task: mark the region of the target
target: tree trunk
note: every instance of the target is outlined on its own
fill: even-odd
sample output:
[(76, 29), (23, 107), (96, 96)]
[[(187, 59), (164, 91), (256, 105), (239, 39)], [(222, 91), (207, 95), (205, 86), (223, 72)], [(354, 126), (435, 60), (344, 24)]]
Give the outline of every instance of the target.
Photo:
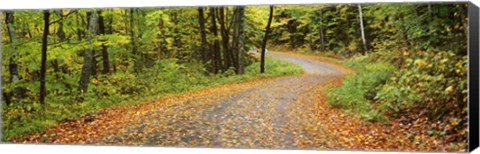
[[(92, 68), (91, 72), (91, 76), (96, 77), (97, 73), (97, 65), (96, 52), (93, 48), (91, 55), (92, 53), (92, 61), (91, 70)], [(91, 25), (92, 12), (87, 12), (87, 26), (88, 28), (90, 24)], [(98, 21), (98, 17), (97, 15), (97, 19)], [(97, 32), (94, 33), (97, 34)]]
[(325, 50), (324, 37), (323, 22), (323, 11), (321, 8), (319, 17), (320, 19), (319, 29), (320, 39), (320, 43), (321, 47), (320, 48), (323, 53)]
[[(13, 11), (11, 12), (6, 12), (6, 27), (7, 29), (10, 42), (13, 51), (11, 57), (10, 55), (9, 63), (10, 79), (10, 83), (13, 83), (19, 80), (21, 80), (20, 79), (18, 71), (18, 67), (17, 60), (18, 62), (17, 41), (17, 36), (15, 30), (16, 29), (14, 17), (14, 13)], [(13, 92), (13, 97), (18, 98), (21, 94), (20, 89), (14, 87)]]
[[(114, 30), (113, 29), (113, 16), (110, 16), (109, 21), (109, 25), (108, 23), (109, 27), (108, 32), (109, 34), (113, 34)], [(115, 58), (112, 58), (112, 69), (113, 73), (116, 73), (117, 69), (116, 68), (116, 62)], [(109, 10), (112, 11), (114, 10)]]
[(243, 49), (244, 45), (243, 34), (243, 24), (244, 8), (243, 6), (239, 6), (234, 9), (236, 16), (235, 14), (234, 22), (235, 24), (233, 25), (234, 27), (233, 42), (234, 44), (232, 45), (234, 49), (234, 55), (235, 53), (237, 58), (236, 69), (237, 74), (244, 74), (243, 59)]
[(139, 56), (138, 63), (137, 62), (139, 71), (140, 70), (145, 66), (145, 62), (147, 58), (145, 57), (148, 56), (141, 51), (143, 50), (138, 51), (138, 48), (143, 46), (143, 42), (142, 41), (138, 41), (139, 40), (143, 40), (143, 34), (142, 30), (144, 29), (143, 24), (139, 24), (142, 23), (138, 21), (144, 21), (144, 17), (146, 16), (146, 12), (141, 10), (137, 8), (136, 8), (134, 9), (137, 15), (136, 17), (137, 21), (137, 32), (136, 32), (138, 40), (137, 40), (137, 51)]
[(358, 3), (359, 16), (361, 31), (362, 38), (364, 49), (365, 54), (369, 53), (368, 52), (366, 41), (364, 31), (363, 18), (361, 5), (359, 4)]
[(218, 35), (216, 21), (215, 9), (212, 7), (210, 7), (210, 11), (211, 21), (212, 25), (211, 30), (213, 33), (215, 39), (214, 40), (213, 49), (214, 55), (215, 69), (215, 73), (218, 73), (222, 66), (223, 66), (222, 63), (220, 55), (220, 45), (218, 40), (217, 39)]
[(32, 35), (28, 22), (24, 22), (28, 36), (30, 36), (27, 38), (31, 39), (32, 37)]
[(93, 42), (93, 38), (95, 34), (96, 27), (97, 21), (98, 16), (96, 11), (92, 11), (92, 16), (90, 19), (89, 26), (89, 30), (87, 38), (90, 44), (90, 48), (86, 51), (85, 51), (83, 56), (84, 60), (84, 63), (83, 63), (81, 75), (79, 83), (79, 91), (83, 93), (86, 93), (88, 89), (88, 86), (91, 74), (93, 62), (93, 49), (94, 47)]
[[(208, 52), (207, 47), (206, 33), (205, 26), (204, 11), (202, 7), (198, 7), (199, 20), (199, 24), (201, 40), (201, 47), (200, 54), (202, 57), (203, 62), (204, 60), (204, 64), (208, 64), (207, 63), (209, 60)], [(211, 66), (207, 66), (206, 65), (207, 69), (211, 69)]]
[[(58, 37), (59, 38), (59, 42), (62, 42), (66, 40), (66, 34), (65, 34), (63, 26), (64, 26), (64, 21), (63, 10), (57, 10), (56, 12), (58, 13), (60, 17), (59, 22), (59, 26), (58, 31), (55, 32), (55, 33)], [(56, 74), (55, 75), (57, 79), (63, 79), (58, 73), (62, 72), (63, 73), (59, 66), (58, 61), (57, 59), (53, 59), (52, 62), (51, 61), (53, 67)], [(54, 40), (54, 44), (56, 43)]]
[(289, 40), (290, 42), (290, 48), (292, 49), (296, 48), (295, 39), (296, 28), (295, 27), (294, 22), (295, 21), (292, 20), (288, 21), (287, 26), (287, 27), (290, 34)]
[(268, 22), (266, 28), (265, 34), (262, 42), (261, 57), (260, 73), (264, 73), (265, 71), (265, 59), (266, 45), (268, 40), (268, 36), (270, 32), (271, 21), (272, 21), (273, 16), (273, 12), (274, 8), (272, 4), (270, 7), (270, 12)]
[(132, 48), (132, 52), (134, 64), (133, 65), (134, 72), (138, 72), (139, 70), (138, 66), (137, 53), (138, 51), (135, 38), (134, 23), (134, 9), (132, 8), (131, 7), (129, 11), (130, 19), (129, 17), (130, 31), (130, 41)]
[[(180, 58), (177, 53), (182, 52), (184, 52), (179, 50), (180, 48), (181, 50), (182, 45), (180, 37), (180, 34), (178, 26), (174, 26), (173, 31), (173, 42), (175, 57)], [(174, 25), (178, 25), (179, 23), (177, 11), (176, 13), (175, 11), (171, 13), (171, 20)]]
[(64, 28), (64, 21), (63, 10), (58, 10), (58, 12), (60, 15), (59, 28), (57, 34), (58, 38), (59, 36), (60, 42), (61, 42), (65, 41), (66, 37), (66, 36), (63, 26)]
[[(108, 47), (104, 44), (106, 43), (102, 43), (101, 48), (102, 46), (102, 57), (103, 67), (102, 74), (108, 74), (110, 71), (108, 52)], [(104, 16), (101, 15), (102, 10), (101, 12), (99, 9), (98, 14), (99, 15), (98, 17), (99, 33), (102, 35), (106, 35), (105, 27)]]
[(229, 46), (228, 47), (229, 42), (229, 38), (228, 33), (226, 30), (225, 25), (224, 8), (222, 7), (218, 9), (219, 11), (219, 15), (220, 29), (222, 38), (222, 42), (224, 55), (224, 62), (225, 68), (223, 69), (227, 70), (231, 67), (233, 66), (233, 59), (230, 53)]
[[(2, 91), (4, 90), (0, 89), (0, 93), (1, 91), (2, 95), (0, 95), (0, 100), (5, 100), (6, 105), (9, 106), (10, 102), (10, 98), (6, 95), (8, 94)], [(0, 41), (0, 49), (4, 49), (2, 47), (2, 41)], [(2, 29), (2, 22), (0, 22), (0, 29)], [(0, 36), (4, 36), (2, 34), (2, 30), (0, 30)], [(3, 62), (1, 58), (0, 59), (0, 64), (2, 64), (2, 62)], [(0, 123), (0, 127), (2, 127), (2, 123)], [(1, 132), (0, 134), (0, 138), (2, 138)], [(2, 108), (3, 107), (0, 107), (0, 113)], [(1, 15), (3, 15), (1, 11), (0, 14)], [(8, 28), (8, 25), (7, 26)]]
[(76, 17), (75, 22), (76, 20), (76, 26), (80, 28), (77, 28), (76, 33), (77, 31), (77, 36), (79, 41), (82, 41), (83, 36), (82, 35), (82, 31), (80, 27), (82, 26), (80, 23), (80, 13), (78, 12), (76, 12)]
[(168, 48), (165, 46), (167, 45), (167, 41), (164, 32), (164, 21), (161, 17), (159, 20), (159, 26), (158, 24), (159, 30), (159, 34), (157, 36), (159, 41), (158, 44), (158, 59), (160, 59), (162, 55), (167, 55)]
[(40, 102), (43, 106), (45, 104), (46, 90), (45, 80), (46, 76), (46, 72), (47, 52), (47, 43), (48, 39), (49, 29), (50, 21), (49, 23), (50, 14), (49, 10), (44, 10), (43, 15), (44, 13), (44, 29), (42, 39), (41, 58), (40, 80)]

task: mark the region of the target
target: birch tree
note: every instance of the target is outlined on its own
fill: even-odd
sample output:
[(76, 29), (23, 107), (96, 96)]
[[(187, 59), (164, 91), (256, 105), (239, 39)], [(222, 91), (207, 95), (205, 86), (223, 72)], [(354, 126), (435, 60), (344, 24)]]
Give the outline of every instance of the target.
[(360, 24), (361, 30), (362, 40), (365, 54), (369, 53), (368, 52), (366, 41), (364, 31), (363, 18), (361, 5), (359, 4), (358, 3), (359, 17)]

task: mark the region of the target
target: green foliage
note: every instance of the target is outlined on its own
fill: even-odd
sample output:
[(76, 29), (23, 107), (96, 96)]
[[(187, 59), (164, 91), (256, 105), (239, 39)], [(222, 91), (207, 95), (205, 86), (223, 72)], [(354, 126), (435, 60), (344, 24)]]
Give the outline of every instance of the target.
[[(267, 56), (265, 66), (266, 70), (265, 75), (268, 76), (275, 76), (292, 75), (299, 74), (303, 73), (303, 69), (299, 66), (287, 61), (279, 60), (272, 58)], [(258, 68), (259, 68), (261, 63), (257, 62), (247, 67), (246, 70), (247, 74), (258, 74), (260, 73)]]
[(368, 56), (359, 56), (345, 62), (346, 65), (357, 70), (356, 74), (345, 77), (341, 86), (337, 88), (331, 93), (327, 96), (330, 98), (329, 105), (346, 109), (350, 112), (358, 113), (361, 117), (367, 120), (372, 121), (383, 121), (384, 119), (378, 110), (375, 109), (372, 104), (372, 99), (376, 96), (377, 86), (382, 85), (387, 80), (389, 75), (395, 70), (394, 66), (388, 63), (381, 63), (383, 62), (374, 63), (368, 62)]
[(405, 58), (404, 64), (401, 70), (394, 73), (387, 83), (381, 87), (376, 97), (376, 99), (382, 102), (381, 108), (387, 110), (391, 110), (397, 113), (406, 112), (406, 109), (414, 107), (418, 109), (426, 109), (431, 116), (437, 118), (449, 112), (461, 113), (467, 102), (467, 56), (459, 56), (452, 52), (418, 52)]
[(369, 44), (375, 50), (385, 51), (386, 50), (394, 51), (404, 49), (415, 51), (418, 50), (426, 50), (432, 48), (443, 50), (449, 50), (461, 55), (466, 55), (466, 21), (467, 11), (466, 4), (379, 4), (375, 5), (365, 5), (365, 14), (367, 21), (366, 28), (367, 38), (372, 38)]

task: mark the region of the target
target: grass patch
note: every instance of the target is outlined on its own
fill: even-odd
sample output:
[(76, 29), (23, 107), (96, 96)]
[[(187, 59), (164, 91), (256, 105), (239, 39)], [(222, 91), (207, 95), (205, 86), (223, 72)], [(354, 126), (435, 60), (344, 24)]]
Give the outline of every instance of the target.
[(328, 94), (329, 100), (329, 105), (346, 109), (346, 112), (352, 114), (354, 113), (369, 121), (385, 121), (385, 119), (374, 106), (374, 98), (377, 92), (377, 86), (385, 84), (390, 74), (396, 69), (393, 65), (383, 62), (369, 62), (367, 56), (360, 56), (344, 61), (345, 65), (356, 70), (356, 73), (345, 77), (341, 86), (332, 90), (332, 92)]

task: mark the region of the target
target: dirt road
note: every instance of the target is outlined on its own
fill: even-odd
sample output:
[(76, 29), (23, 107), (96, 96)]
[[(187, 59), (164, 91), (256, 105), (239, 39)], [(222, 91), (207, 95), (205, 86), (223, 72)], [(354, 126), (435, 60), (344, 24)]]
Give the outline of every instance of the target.
[(246, 148), (285, 148), (289, 149), (302, 148), (326, 148), (326, 144), (318, 144), (326, 134), (321, 125), (316, 119), (311, 108), (316, 101), (308, 97), (311, 89), (343, 74), (342, 70), (335, 66), (327, 63), (271, 52), (269, 56), (290, 61), (303, 67), (307, 74), (297, 76), (283, 77), (267, 81), (238, 90), (226, 89), (199, 97), (193, 97), (183, 102), (179, 102), (153, 109), (138, 116), (134, 122), (123, 127), (115, 133), (104, 135), (101, 140), (102, 144), (160, 145), (165, 146), (225, 147)]
[[(319, 103), (325, 94), (320, 94), (320, 90), (324, 88), (326, 82), (341, 78), (344, 73), (341, 68), (334, 65), (291, 54), (269, 52), (269, 56), (290, 61), (303, 67), (306, 73), (302, 75), (268, 78), (224, 85), (186, 93), (182, 95), (166, 96), (154, 102), (146, 102), (137, 106), (112, 108), (74, 121), (61, 124), (40, 136), (34, 136), (25, 143), (85, 144), (110, 145), (135, 145), (154, 146), (197, 147), (246, 148), (313, 149), (342, 149), (343, 145), (336, 141), (339, 134), (331, 134), (332, 128), (325, 128), (327, 123), (332, 123), (332, 115), (339, 115), (338, 113), (330, 114), (336, 110), (331, 110), (323, 103)], [(328, 114), (322, 116), (323, 112)]]

